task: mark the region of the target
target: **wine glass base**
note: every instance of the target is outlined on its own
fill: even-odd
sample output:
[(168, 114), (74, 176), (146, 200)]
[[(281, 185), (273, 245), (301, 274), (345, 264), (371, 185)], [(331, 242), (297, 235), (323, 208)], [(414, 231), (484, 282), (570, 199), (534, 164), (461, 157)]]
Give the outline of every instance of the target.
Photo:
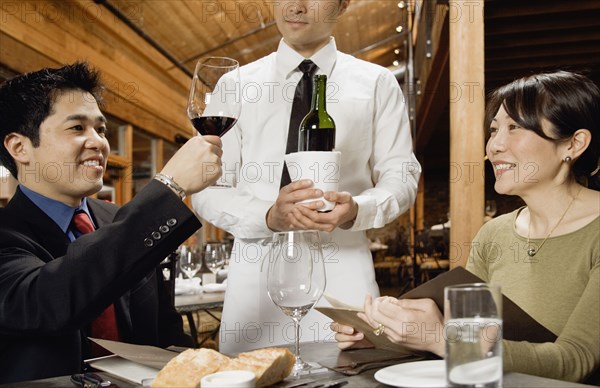
[(328, 370), (316, 362), (305, 362), (300, 360), (297, 361), (292, 370), (291, 375), (296, 377), (306, 375), (325, 372)]

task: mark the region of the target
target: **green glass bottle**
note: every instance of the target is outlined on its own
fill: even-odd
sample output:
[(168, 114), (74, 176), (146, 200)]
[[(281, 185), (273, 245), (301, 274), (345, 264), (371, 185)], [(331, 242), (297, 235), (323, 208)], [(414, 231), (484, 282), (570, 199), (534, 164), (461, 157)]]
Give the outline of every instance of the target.
[(335, 146), (335, 134), (336, 128), (334, 120), (326, 111), (326, 87), (327, 75), (314, 75), (313, 82), (312, 108), (302, 121), (300, 125), (298, 146), (298, 151), (332, 151)]

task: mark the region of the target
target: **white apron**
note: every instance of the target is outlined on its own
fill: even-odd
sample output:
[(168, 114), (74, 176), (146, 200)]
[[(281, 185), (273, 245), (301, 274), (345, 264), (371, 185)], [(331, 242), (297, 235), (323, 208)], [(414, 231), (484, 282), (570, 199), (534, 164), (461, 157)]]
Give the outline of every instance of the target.
[[(270, 299), (267, 292), (267, 281), (268, 261), (261, 265), (268, 254), (268, 242), (260, 240), (246, 240), (236, 239), (234, 245), (230, 261), (225, 299), (220, 331), (220, 351), (224, 353), (235, 353), (257, 348), (293, 344), (294, 340), (294, 327), (292, 319), (281, 311)], [(323, 245), (327, 283), (325, 293), (347, 304), (362, 307), (367, 293), (378, 296), (379, 292), (374, 273), (372, 257), (368, 247), (368, 239), (363, 231), (349, 232), (337, 229), (332, 234), (320, 233), (321, 241)], [(331, 319), (312, 309), (301, 321), (301, 342), (334, 341), (334, 334), (329, 328)], [(326, 300), (322, 297), (317, 306), (329, 306)]]

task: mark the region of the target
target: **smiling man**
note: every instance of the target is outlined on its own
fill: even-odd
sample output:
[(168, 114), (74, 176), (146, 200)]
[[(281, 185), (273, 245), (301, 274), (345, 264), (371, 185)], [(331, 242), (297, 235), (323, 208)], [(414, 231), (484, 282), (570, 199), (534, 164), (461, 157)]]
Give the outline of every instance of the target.
[[(415, 199), (420, 168), (412, 152), (412, 142), (405, 100), (396, 79), (389, 70), (338, 51), (332, 31), (349, 6), (350, 0), (279, 0), (274, 3), (274, 18), (283, 37), (276, 52), (240, 68), (243, 95), (241, 115), (236, 125), (224, 137), (224, 178), (237, 184), (235, 188), (202, 191), (193, 197), (194, 207), (203, 218), (234, 235), (236, 239), (230, 264), (220, 337), (222, 352), (237, 352), (256, 347), (290, 343), (293, 337), (291, 320), (272, 303), (266, 292), (266, 271), (261, 271), (261, 261), (267, 254), (268, 242), (274, 230), (313, 229), (331, 233), (323, 234), (327, 277), (326, 293), (349, 304), (361, 305), (366, 293), (379, 295), (366, 230), (385, 226), (411, 207)], [(293, 152), (298, 128), (296, 103), (302, 95), (307, 102), (310, 98), (300, 85), (306, 85), (315, 73), (328, 76), (327, 110), (336, 122), (335, 150), (341, 151), (340, 192), (325, 192), (325, 198), (337, 204), (331, 212), (321, 214), (315, 210), (323, 205), (318, 200), (306, 207), (299, 201), (321, 197), (322, 193), (312, 187), (312, 181), (286, 182), (283, 167), (284, 154)], [(302, 341), (333, 340), (328, 318), (314, 310), (302, 319)]]
[[(80, 371), (83, 359), (96, 355), (86, 337), (91, 336), (133, 343), (160, 346), (179, 345), (190, 346), (194, 343), (183, 332), (181, 319), (166, 292), (157, 264), (202, 225), (182, 201), (183, 196), (198, 192), (216, 180), (220, 174), (220, 139), (216, 137), (193, 137), (175, 154), (160, 173), (130, 202), (121, 208), (109, 203), (87, 197), (101, 190), (110, 149), (106, 136), (106, 119), (99, 108), (101, 87), (98, 74), (82, 62), (56, 69), (45, 69), (13, 78), (0, 86), (0, 161), (19, 182), (16, 193), (5, 208), (0, 209), (0, 383), (72, 374)], [(213, 176), (204, 176), (202, 171), (216, 171)], [(207, 168), (189, 168), (203, 165)]]

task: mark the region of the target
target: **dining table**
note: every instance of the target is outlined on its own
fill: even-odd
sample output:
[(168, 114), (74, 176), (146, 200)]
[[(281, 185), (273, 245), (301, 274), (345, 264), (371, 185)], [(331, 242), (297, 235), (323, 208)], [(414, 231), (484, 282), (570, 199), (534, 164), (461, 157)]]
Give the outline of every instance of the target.
[[(344, 369), (344, 373), (325, 368), (317, 368), (314, 373), (307, 374), (297, 377), (289, 376), (283, 381), (273, 386), (279, 388), (311, 388), (327, 382), (337, 382), (346, 387), (370, 387), (381, 388), (390, 386), (377, 381), (375, 374), (383, 368), (404, 362), (414, 362), (414, 358), (398, 356), (397, 360), (393, 353), (387, 350), (373, 349), (365, 349), (346, 351), (340, 351), (335, 343), (329, 342), (321, 342), (319, 343), (302, 343), (300, 348), (303, 359), (310, 362), (317, 362), (328, 366), (345, 365), (349, 359), (362, 360), (364, 362), (355, 362), (357, 370)], [(503, 377), (503, 386), (507, 388), (566, 388), (589, 387), (592, 386), (525, 374), (512, 372), (506, 372)], [(18, 388), (32, 387), (49, 388), (74, 386), (70, 381), (70, 376), (61, 376), (40, 380), (14, 383), (9, 386)], [(134, 387), (140, 387), (140, 385), (104, 372), (97, 372), (100, 376), (121, 388)], [(287, 347), (292, 351), (293, 345)]]
[[(190, 330), (190, 334), (198, 346), (201, 346), (206, 339), (215, 337), (220, 328), (220, 318), (214, 314), (211, 310), (223, 308), (225, 292), (221, 291), (219, 292), (200, 292), (192, 294), (186, 294), (176, 295), (174, 300), (175, 308), (179, 313), (186, 316)], [(197, 341), (198, 335), (196, 325), (193, 314), (200, 311), (203, 311), (218, 323), (216, 327), (202, 342), (198, 343)]]

